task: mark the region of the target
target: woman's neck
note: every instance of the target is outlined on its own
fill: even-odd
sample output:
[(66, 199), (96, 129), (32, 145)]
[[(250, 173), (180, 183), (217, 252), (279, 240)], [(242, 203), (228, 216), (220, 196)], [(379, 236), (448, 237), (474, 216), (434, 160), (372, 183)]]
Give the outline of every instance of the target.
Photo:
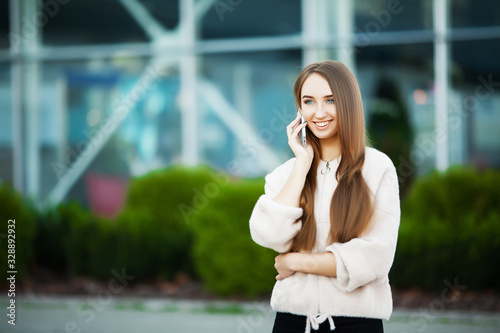
[(334, 137), (326, 139), (320, 140), (321, 154), (321, 159), (328, 162), (333, 160), (337, 158), (341, 155), (340, 141), (338, 135), (335, 135)]

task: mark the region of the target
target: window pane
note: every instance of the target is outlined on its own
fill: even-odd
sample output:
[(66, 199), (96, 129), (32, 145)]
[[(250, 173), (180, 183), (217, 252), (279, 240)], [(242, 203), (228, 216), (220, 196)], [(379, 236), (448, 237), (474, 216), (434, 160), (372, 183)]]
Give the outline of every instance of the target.
[(201, 38), (206, 39), (229, 38), (263, 36), (296, 34), (300, 32), (300, 0), (280, 0), (263, 2), (259, 1), (242, 1), (216, 1), (204, 17), (201, 23)]
[(357, 66), (356, 70), (362, 93), (367, 121), (367, 129), (373, 145), (388, 154), (398, 170), (398, 174), (404, 179), (403, 186), (415, 175), (425, 173), (434, 167), (435, 163), (433, 82), (433, 47), (431, 43), (368, 47), (361, 49), (357, 56)]
[[(166, 76), (149, 66), (148, 59), (113, 59), (99, 64), (89, 62), (53, 63), (44, 65), (40, 131), (43, 143), (48, 153), (44, 156), (42, 161), (43, 191), (49, 191), (75, 160), (89, 151), (93, 152), (98, 148), (97, 141), (111, 131), (111, 124), (118, 123), (119, 125), (71, 191), (70, 196), (86, 202), (89, 197), (88, 178), (97, 175), (109, 178), (126, 179), (131, 175), (139, 175), (156, 168), (171, 164), (179, 160), (181, 146), (180, 139), (180, 113), (175, 102), (178, 91), (178, 79), (175, 68), (169, 71), (170, 75)], [(131, 113), (120, 123), (120, 117), (115, 119), (114, 114), (125, 110), (125, 106), (131, 108)], [(147, 77), (141, 76), (145, 72)]]
[(500, 121), (500, 65), (497, 61), (500, 57), (500, 52), (495, 45), (499, 45), (500, 40), (489, 40), (454, 42), (451, 44), (453, 64), (452, 71), (453, 103), (450, 116), (453, 120), (450, 124), (450, 131), (455, 137), (451, 140), (455, 145), (452, 153), (458, 163), (469, 163), (481, 167), (489, 166), (500, 167), (500, 132), (498, 128)]
[(0, 49), (7, 49), (9, 46), (9, 38), (8, 38), (10, 30), (9, 8), (8, 1), (0, 1), (0, 34), (3, 38), (0, 38)]
[(55, 7), (45, 3), (42, 11), (46, 16), (46, 22), (43, 26), (43, 32), (42, 37), (44, 45), (73, 45), (96, 44), (114, 43), (137, 42), (145, 42), (149, 40), (144, 31), (119, 1), (103, 0), (94, 1), (78, 0), (71, 0), (64, 4), (60, 4)]
[[(207, 162), (221, 169), (247, 176), (264, 175), (292, 155), (287, 143), (286, 126), (295, 117), (296, 111), (293, 99), (293, 84), (300, 71), (300, 51), (281, 52), (211, 55), (203, 58), (202, 80), (206, 80), (215, 90), (209, 94), (202, 92), (200, 112), (202, 112), (199, 137), (202, 150), (202, 158)], [(225, 108), (219, 100), (224, 99), (232, 108)], [(230, 170), (234, 164), (238, 165), (238, 170)], [(271, 156), (265, 154), (272, 151)], [(227, 119), (234, 120), (227, 123)]]
[(484, 0), (480, 1), (464, 0), (451, 0), (451, 10), (450, 19), (451, 27), (457, 28), (472, 27), (500, 26), (500, 1), (494, 0)]
[(372, 32), (377, 28), (383, 31), (423, 30), (426, 29), (432, 29), (432, 1), (428, 0), (420, 1), (406, 1), (384, 0), (361, 0), (355, 2), (355, 24), (356, 28), (363, 32)]

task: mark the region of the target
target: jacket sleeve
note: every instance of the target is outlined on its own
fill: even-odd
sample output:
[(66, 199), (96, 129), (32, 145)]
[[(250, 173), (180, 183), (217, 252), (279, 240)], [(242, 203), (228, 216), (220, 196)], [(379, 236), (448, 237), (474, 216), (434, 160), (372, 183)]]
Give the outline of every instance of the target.
[(374, 213), (369, 231), (364, 235), (344, 243), (334, 243), (325, 249), (335, 255), (337, 265), (337, 277), (331, 279), (340, 291), (349, 292), (361, 286), (371, 283), (377, 284), (386, 281), (394, 258), (400, 220), (400, 211), (399, 188), (397, 174), (394, 166), (387, 156), (386, 161), (377, 166), (375, 170), (369, 171), (375, 178), (381, 180), (375, 186)]
[(301, 221), (294, 222), (302, 216), (303, 212), (302, 208), (289, 206), (277, 203), (273, 200), (280, 192), (290, 175), (295, 159), (291, 159), (280, 166), (265, 177), (265, 193), (258, 200), (252, 212), (250, 219), (250, 231), (252, 239), (258, 244), (282, 253), (286, 252), (289, 248), (291, 240), (301, 228), (302, 224)]

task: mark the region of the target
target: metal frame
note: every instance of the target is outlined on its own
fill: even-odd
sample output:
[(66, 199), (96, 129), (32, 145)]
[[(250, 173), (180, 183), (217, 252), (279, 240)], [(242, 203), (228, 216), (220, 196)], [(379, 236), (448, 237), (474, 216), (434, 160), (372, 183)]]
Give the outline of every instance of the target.
[(448, 0), (442, 0), (433, 2), (434, 8), (433, 13), (435, 33), (434, 44), (434, 66), (435, 88), (434, 94), (435, 96), (435, 120), (436, 168), (439, 170), (446, 170), (449, 165), (448, 128), (449, 71), (448, 68), (448, 44), (447, 37), (448, 15)]
[[(12, 73), (11, 77), (13, 118), (13, 155), (14, 187), (22, 193), (36, 200), (39, 196), (40, 184), (40, 156), (38, 126), (38, 100), (39, 60), (36, 56), (39, 49), (40, 39), (39, 25), (34, 25), (29, 38), (20, 38), (18, 47), (11, 47), (10, 54), (12, 63), (11, 67)], [(31, 17), (36, 13), (38, 5), (35, 1), (22, 1), (10, 0), (11, 32), (17, 36), (28, 36), (22, 21), (22, 17)]]
[[(151, 57), (150, 66), (161, 69), (152, 75), (161, 75), (162, 71), (174, 66), (179, 68), (181, 77), (182, 139), (182, 158), (184, 163), (191, 165), (199, 161), (198, 139), (194, 135), (198, 112), (196, 102), (197, 84), (207, 87), (207, 82), (198, 82), (196, 56), (201, 54), (258, 51), (273, 51), (293, 49), (303, 49), (303, 65), (322, 59), (325, 49), (337, 48), (337, 58), (355, 69), (353, 47), (362, 46), (358, 34), (352, 33), (352, 17), (353, 5), (350, 0), (326, 0), (302, 1), (302, 12), (303, 28), (300, 34), (284, 36), (213, 40), (200, 40), (196, 39), (197, 25), (201, 18), (214, 4), (215, 0), (180, 0), (180, 23), (176, 29), (168, 30), (155, 20), (138, 0), (120, 0), (121, 4), (126, 8), (151, 39), (150, 43), (127, 43), (123, 44), (51, 47), (40, 45), (36, 39), (19, 50), (0, 51), (0, 61), (10, 61), (12, 65), (12, 82), (14, 145), (14, 186), (21, 192), (37, 198), (39, 189), (39, 159), (38, 138), (36, 134), (37, 120), (37, 110), (33, 103), (27, 105), (22, 91), (28, 90), (32, 101), (36, 100), (37, 80), (26, 80), (27, 75), (37, 77), (37, 62), (46, 62), (95, 58), (107, 59), (118, 51), (122, 56), (127, 55), (131, 57), (146, 56)], [(381, 45), (392, 45), (412, 43), (434, 43), (435, 49), (434, 57), (436, 88), (436, 128), (445, 132), (444, 139), (436, 137), (436, 165), (440, 170), (448, 167), (447, 128), (448, 64), (448, 45), (449, 41), (500, 38), (500, 27), (449, 29), (447, 25), (448, 8), (449, 2), (445, 0), (433, 0), (434, 30), (381, 32), (370, 40), (370, 46)], [(49, 197), (49, 201), (55, 203), (60, 201), (106, 142), (105, 140), (96, 144), (92, 154), (82, 154), (65, 176), (56, 186)], [(28, 3), (36, 3), (30, 0), (10, 0), (11, 31), (20, 35), (21, 29), (22, 8)], [(218, 101), (222, 114), (239, 117), (228, 102), (221, 99), (222, 94), (217, 94), (217, 99), (206, 97), (210, 104)], [(332, 36), (323, 33), (329, 17), (336, 17), (335, 29), (338, 35)], [(245, 133), (256, 133), (251, 126), (245, 129)], [(37, 6), (25, 7), (34, 14)], [(331, 16), (324, 8), (329, 8), (335, 11)], [(271, 156), (271, 150), (267, 151), (260, 156)], [(227, 123), (233, 132), (241, 134)], [(217, 89), (212, 84), (209, 89)]]
[[(157, 55), (160, 51), (162, 55), (180, 57), (189, 52), (197, 54), (229, 53), (259, 51), (274, 51), (299, 49), (307, 47), (322, 47), (331, 48), (338, 47), (342, 41), (339, 37), (332, 36), (322, 39), (317, 37), (314, 42), (304, 43), (302, 34), (295, 35), (230, 39), (196, 40), (193, 50), (185, 50), (180, 44), (172, 48), (173, 43), (166, 43), (162, 45), (153, 45), (153, 43), (120, 43), (109, 45), (53, 46), (39, 46), (39, 52), (33, 56), (39, 60), (45, 62), (73, 60), (81, 60), (91, 58), (98, 58), (105, 59), (113, 57), (118, 51), (121, 56), (139, 57)], [(434, 30), (413, 30), (411, 31), (399, 31), (381, 32), (375, 37), (370, 40), (370, 46), (408, 44), (411, 39), (411, 44), (426, 43), (433, 43), (435, 39)], [(446, 39), (448, 42), (473, 40), (500, 39), (500, 27), (475, 27), (473, 28), (456, 28), (447, 31)], [(0, 62), (12, 61), (14, 57), (9, 50), (0, 50)], [(365, 46), (360, 40), (360, 33), (353, 33), (351, 41), (353, 47)]]

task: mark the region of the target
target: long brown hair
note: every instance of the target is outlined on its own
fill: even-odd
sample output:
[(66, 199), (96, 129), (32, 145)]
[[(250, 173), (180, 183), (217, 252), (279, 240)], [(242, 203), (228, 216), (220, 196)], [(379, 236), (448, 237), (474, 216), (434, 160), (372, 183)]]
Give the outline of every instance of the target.
[[(338, 183), (331, 200), (330, 209), (330, 225), (329, 242), (339, 242), (343, 243), (360, 236), (368, 227), (373, 211), (370, 191), (362, 175), (362, 170), (365, 158), (365, 145), (369, 142), (366, 136), (363, 109), (360, 90), (356, 79), (353, 74), (344, 64), (334, 61), (326, 61), (318, 63), (314, 63), (304, 68), (295, 82), (294, 91), (295, 103), (299, 109), (301, 105), (301, 90), (306, 79), (313, 73), (321, 75), (328, 83), (331, 89), (336, 108), (338, 132), (341, 149), (341, 159), (335, 175)], [(300, 207), (303, 208), (302, 227), (292, 241), (290, 251), (312, 250), (316, 242), (316, 224), (314, 214), (314, 194), (316, 189), (317, 171), (321, 156), (320, 141), (307, 127), (308, 142), (312, 145), (314, 157), (301, 194)]]

